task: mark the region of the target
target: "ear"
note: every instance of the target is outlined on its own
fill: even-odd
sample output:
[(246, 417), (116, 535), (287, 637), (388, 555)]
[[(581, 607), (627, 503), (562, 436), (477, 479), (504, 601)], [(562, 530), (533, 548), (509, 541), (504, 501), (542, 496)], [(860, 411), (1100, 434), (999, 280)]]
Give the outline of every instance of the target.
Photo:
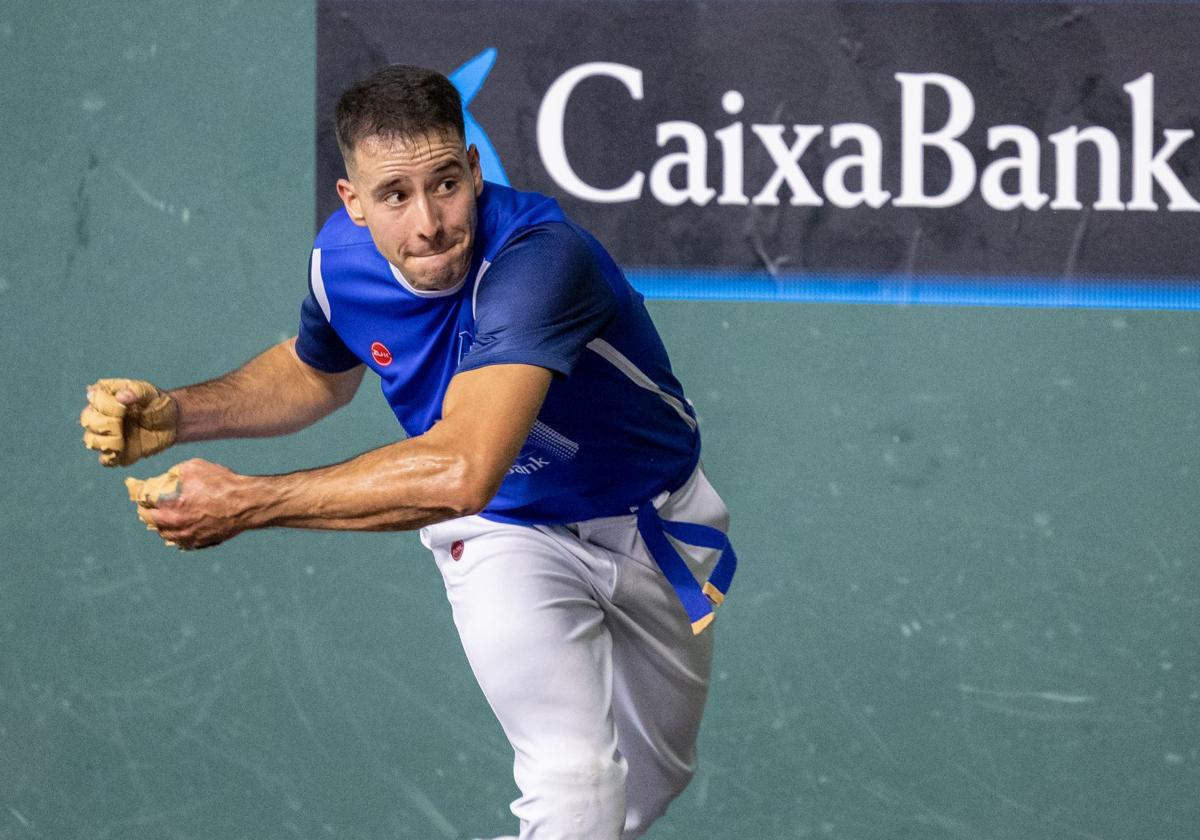
[(482, 191), (484, 183), (481, 169), (479, 153), (475, 145), (471, 144), (467, 150), (467, 158), (473, 181), (475, 194), (478, 199)]
[(360, 198), (352, 182), (345, 178), (339, 178), (336, 184), (338, 193), (352, 222), (360, 226), (366, 226), (365, 216)]

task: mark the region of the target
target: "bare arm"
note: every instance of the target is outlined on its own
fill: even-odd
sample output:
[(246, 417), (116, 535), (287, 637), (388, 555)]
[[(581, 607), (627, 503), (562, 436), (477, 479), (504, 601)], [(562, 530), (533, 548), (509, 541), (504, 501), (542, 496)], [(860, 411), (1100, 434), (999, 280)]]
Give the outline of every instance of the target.
[(350, 401), (362, 380), (365, 370), (361, 365), (343, 373), (325, 373), (301, 361), (295, 351), (296, 338), (292, 337), (268, 349), (239, 368), (213, 380), (168, 391), (177, 404), (179, 413), (176, 443), (236, 437), (264, 437), (290, 434), (311, 425)]
[(499, 488), (538, 414), (553, 375), (547, 369), (526, 365), (495, 365), (460, 374), (451, 381), (443, 405), (443, 418), (425, 434), (376, 449), (339, 464), (277, 476), (240, 476), (218, 465), (194, 459), (180, 465), (182, 494), (153, 511), (153, 521), (163, 538), (189, 548), (216, 544), (248, 529), (276, 526), (346, 530), (409, 530), (482, 510)]
[(235, 437), (264, 437), (291, 433), (310, 425), (350, 401), (366, 370), (362, 365), (342, 373), (325, 373), (302, 362), (295, 352), (295, 337), (273, 346), (238, 369), (210, 381), (165, 392), (146, 380), (100, 379), (87, 388), (88, 403), (80, 414), (84, 446), (100, 452), (100, 463), (106, 466), (126, 466), (179, 442)]

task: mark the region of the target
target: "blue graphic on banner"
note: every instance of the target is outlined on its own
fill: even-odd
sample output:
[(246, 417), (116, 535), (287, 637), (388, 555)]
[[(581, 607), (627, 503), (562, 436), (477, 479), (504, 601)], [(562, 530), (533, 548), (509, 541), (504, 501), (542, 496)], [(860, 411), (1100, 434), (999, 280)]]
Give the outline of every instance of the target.
[(497, 49), (489, 48), (464, 63), (450, 74), (448, 78), (458, 91), (462, 100), (465, 134), (465, 140), (468, 146), (474, 144), (478, 149), (482, 171), (487, 180), (507, 186), (509, 181), (499, 157), (488, 136), (468, 110), (468, 105), (482, 87), (497, 57)]

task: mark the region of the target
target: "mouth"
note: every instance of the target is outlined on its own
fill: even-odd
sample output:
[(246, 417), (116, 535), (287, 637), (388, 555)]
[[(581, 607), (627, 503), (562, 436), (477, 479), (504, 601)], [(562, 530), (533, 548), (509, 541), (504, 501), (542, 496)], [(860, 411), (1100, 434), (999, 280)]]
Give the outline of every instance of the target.
[(426, 252), (422, 253), (410, 253), (407, 257), (418, 260), (429, 259), (443, 256), (456, 249), (458, 242), (448, 242), (444, 247)]
[(398, 263), (410, 283), (415, 287), (422, 290), (440, 290), (450, 287), (461, 280), (468, 268), (463, 263), (464, 254), (468, 253), (462, 241), (454, 241), (440, 249), (419, 253), (410, 253), (403, 255), (403, 259)]
[(410, 256), (415, 259), (426, 259), (443, 255), (452, 249), (453, 246), (448, 246), (442, 249), (421, 254), (411, 254)]

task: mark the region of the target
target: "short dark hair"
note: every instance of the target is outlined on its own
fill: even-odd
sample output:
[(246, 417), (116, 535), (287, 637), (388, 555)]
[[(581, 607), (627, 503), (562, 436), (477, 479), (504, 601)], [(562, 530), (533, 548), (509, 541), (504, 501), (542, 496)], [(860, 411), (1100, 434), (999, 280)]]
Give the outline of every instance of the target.
[(466, 140), (460, 95), (448, 78), (439, 72), (421, 67), (395, 64), (384, 67), (355, 83), (341, 95), (336, 107), (335, 118), (336, 139), (347, 167), (352, 164), (354, 151), (358, 144), (368, 137), (379, 137), (386, 140), (410, 140), (438, 131), (455, 134), (460, 140)]

